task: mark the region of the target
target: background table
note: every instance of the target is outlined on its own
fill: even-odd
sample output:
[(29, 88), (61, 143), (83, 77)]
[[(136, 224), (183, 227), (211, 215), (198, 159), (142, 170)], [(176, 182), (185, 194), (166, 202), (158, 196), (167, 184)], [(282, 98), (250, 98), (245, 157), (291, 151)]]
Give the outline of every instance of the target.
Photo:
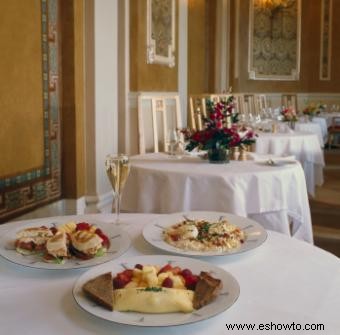
[(328, 139), (328, 127), (326, 118), (318, 116), (314, 116), (312, 120), (312, 123), (318, 124), (320, 126), (322, 134), (324, 141), (324, 143), (326, 143)]
[(292, 233), (296, 237), (312, 242), (312, 234), (310, 212), (304, 174), (302, 168), (298, 162), (280, 167), (272, 167), (255, 161), (232, 161), (228, 164), (212, 164), (197, 157), (184, 157), (180, 160), (161, 153), (135, 156), (131, 158), (131, 171), (123, 193), (122, 202), (122, 209), (129, 212), (158, 213), (168, 213), (197, 210), (229, 212), (240, 216), (253, 218), (267, 228), (290, 235), (290, 225), (289, 216), (292, 222)]
[[(315, 122), (304, 122), (299, 120), (295, 125), (295, 131), (306, 133), (312, 133), (316, 135), (317, 135), (319, 142), (320, 147), (323, 148), (325, 143), (327, 142), (327, 130), (325, 135), (324, 135), (322, 130), (320, 124)], [(325, 121), (324, 119), (321, 120)]]
[[(31, 269), (10, 263), (0, 257), (0, 321), (2, 334), (16, 334), (34, 335), (41, 334), (58, 335), (62, 334), (83, 335), (154, 335), (158, 334), (169, 335), (191, 334), (196, 335), (262, 334), (265, 332), (227, 330), (226, 324), (249, 324), (254, 323), (257, 327), (260, 323), (301, 324), (324, 324), (326, 330), (318, 332), (302, 331), (290, 332), (286, 331), (266, 332), (270, 334), (311, 334), (336, 335), (340, 328), (339, 312), (340, 308), (340, 262), (338, 258), (309, 244), (281, 234), (269, 231), (268, 238), (263, 245), (256, 249), (246, 253), (224, 257), (200, 258), (223, 268), (232, 274), (239, 283), (241, 292), (239, 298), (233, 306), (224, 312), (210, 319), (190, 325), (161, 328), (144, 328), (121, 325), (102, 320), (85, 312), (77, 305), (72, 296), (72, 288), (77, 278), (85, 271), (85, 269), (61, 271)], [(122, 214), (123, 223), (120, 227), (127, 230), (132, 240), (132, 245), (123, 257), (147, 254), (160, 254), (160, 252), (147, 244), (141, 236), (143, 226), (158, 216), (149, 214)], [(40, 225), (46, 222), (64, 222), (71, 219), (81, 221), (100, 220), (109, 224), (114, 220), (114, 215), (100, 214), (74, 217), (48, 218), (24, 222)], [(0, 227), (0, 235), (9, 229), (19, 229), (23, 222), (13, 222)]]
[(313, 196), (315, 195), (315, 185), (321, 186), (323, 183), (323, 169), (325, 165), (324, 157), (317, 135), (305, 133), (294, 132), (292, 133), (260, 133), (256, 141), (255, 152), (259, 154), (271, 154), (281, 156), (287, 156), (294, 155), (297, 160), (301, 163), (304, 171), (306, 180), (308, 193)]

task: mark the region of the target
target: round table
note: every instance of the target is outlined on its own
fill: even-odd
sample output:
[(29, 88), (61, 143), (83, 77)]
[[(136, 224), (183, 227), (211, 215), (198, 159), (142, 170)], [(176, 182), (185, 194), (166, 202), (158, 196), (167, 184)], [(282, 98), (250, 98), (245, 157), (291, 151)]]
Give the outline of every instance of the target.
[(231, 161), (227, 164), (212, 164), (197, 157), (186, 156), (181, 159), (177, 159), (163, 153), (154, 153), (131, 157), (131, 171), (123, 192), (122, 203), (122, 210), (129, 212), (158, 213), (169, 213), (196, 210), (229, 212), (240, 216), (253, 218), (267, 228), (299, 238), (312, 243), (312, 233), (310, 211), (304, 175), (301, 165), (297, 161), (280, 166), (269, 166), (263, 162), (247, 161)]
[(255, 152), (259, 154), (270, 154), (280, 156), (287, 156), (294, 155), (297, 160), (301, 163), (304, 171), (306, 180), (308, 193), (313, 196), (315, 195), (315, 185), (321, 186), (323, 183), (323, 169), (325, 165), (324, 156), (317, 135), (311, 133), (293, 132), (288, 132), (286, 133), (260, 133), (256, 141)]
[(317, 135), (319, 142), (320, 147), (323, 148), (327, 140), (327, 131), (325, 136), (324, 137), (320, 124), (312, 122), (304, 122), (299, 120), (299, 121), (295, 123), (295, 130), (299, 132), (310, 133)]
[[(199, 258), (229, 271), (235, 277), (240, 286), (240, 297), (229, 309), (210, 319), (189, 325), (160, 328), (143, 328), (112, 323), (88, 314), (77, 305), (72, 296), (72, 288), (78, 277), (87, 270), (83, 269), (62, 271), (33, 269), (10, 263), (0, 257), (0, 302), (1, 310), (0, 317), (2, 334), (21, 334), (32, 335), (41, 334), (58, 335), (62, 334), (83, 335), (97, 334), (106, 335), (153, 335), (160, 334), (169, 335), (182, 334), (205, 335), (209, 333), (216, 335), (237, 334), (263, 334), (259, 329), (266, 326), (280, 328), (290, 326), (301, 327), (301, 331), (267, 331), (268, 334), (311, 334), (336, 335), (340, 328), (340, 321), (338, 314), (340, 307), (340, 263), (339, 258), (309, 244), (276, 232), (268, 231), (268, 239), (259, 247), (243, 254), (218, 257)], [(121, 214), (124, 223), (120, 226), (128, 232), (132, 240), (132, 246), (122, 257), (163, 253), (151, 246), (141, 237), (142, 227), (158, 216), (150, 214)], [(84, 221), (98, 220), (112, 224), (114, 217), (111, 213), (85, 216), (48, 218), (5, 224), (0, 227), (0, 235), (9, 229), (19, 229), (24, 224), (39, 225), (48, 222), (65, 222), (69, 220)], [(254, 326), (254, 331), (242, 331), (230, 330), (233, 325), (243, 325)], [(320, 332), (302, 331), (311, 327), (325, 327)]]

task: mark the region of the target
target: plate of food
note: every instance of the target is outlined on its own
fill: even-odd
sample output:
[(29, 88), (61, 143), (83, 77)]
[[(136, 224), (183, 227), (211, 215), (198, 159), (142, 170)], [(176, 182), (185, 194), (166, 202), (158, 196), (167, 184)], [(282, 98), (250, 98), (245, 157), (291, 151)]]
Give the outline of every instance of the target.
[(23, 227), (10, 230), (0, 239), (0, 255), (10, 261), (14, 263), (33, 268), (61, 270), (89, 267), (107, 262), (120, 256), (129, 248), (131, 241), (127, 233), (111, 224), (107, 224), (95, 221), (81, 222), (71, 220), (58, 223), (54, 222), (43, 222), (40, 224), (27, 224)]
[(267, 239), (267, 232), (260, 224), (250, 219), (226, 213), (214, 212), (186, 212), (167, 215), (159, 217), (144, 227), (143, 232), (143, 236), (147, 242), (159, 249), (173, 253), (191, 256), (214, 256), (235, 254), (251, 250), (261, 245)]
[(73, 288), (73, 296), (79, 306), (86, 311), (100, 318), (121, 324), (150, 327), (170, 326), (186, 324), (196, 322), (210, 318), (230, 308), (236, 301), (240, 293), (240, 288), (236, 279), (229, 273), (221, 268), (200, 260), (177, 256), (151, 255), (149, 256), (139, 256), (116, 260), (91, 269), (79, 277)]

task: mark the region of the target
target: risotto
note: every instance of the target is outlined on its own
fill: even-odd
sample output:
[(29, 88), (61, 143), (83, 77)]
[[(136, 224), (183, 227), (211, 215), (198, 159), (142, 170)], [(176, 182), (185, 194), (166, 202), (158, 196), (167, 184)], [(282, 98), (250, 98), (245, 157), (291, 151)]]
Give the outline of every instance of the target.
[(164, 233), (164, 240), (171, 245), (184, 250), (203, 251), (219, 251), (221, 252), (238, 248), (244, 242), (246, 237), (243, 231), (235, 225), (231, 224), (227, 220), (223, 219), (217, 222), (211, 222), (204, 220), (192, 220), (186, 219), (181, 222), (170, 226)]

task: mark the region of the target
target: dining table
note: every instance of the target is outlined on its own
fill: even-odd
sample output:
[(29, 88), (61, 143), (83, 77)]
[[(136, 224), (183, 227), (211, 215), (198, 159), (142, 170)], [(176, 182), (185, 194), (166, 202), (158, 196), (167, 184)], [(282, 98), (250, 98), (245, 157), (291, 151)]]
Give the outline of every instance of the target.
[[(312, 133), (316, 134), (318, 138), (320, 147), (323, 148), (326, 143), (328, 139), (328, 136), (327, 127), (325, 132), (321, 126), (320, 123), (307, 121), (304, 121), (300, 119), (295, 124), (295, 131), (301, 132)], [(323, 119), (320, 120), (324, 121)]]
[(131, 171), (123, 191), (121, 209), (127, 212), (156, 213), (170, 213), (196, 210), (228, 212), (237, 215), (254, 219), (266, 228), (281, 232), (312, 243), (313, 239), (310, 210), (304, 173), (300, 163), (295, 160), (284, 160), (279, 158), (274, 164), (268, 164), (267, 159), (239, 161), (232, 160), (226, 164), (212, 164), (196, 155), (186, 154), (180, 158), (163, 153), (150, 153), (131, 157)]
[[(133, 326), (100, 318), (82, 308), (73, 296), (73, 289), (80, 277), (102, 265), (96, 267), (65, 270), (23, 266), (19, 262), (10, 262), (0, 256), (0, 321), (2, 334), (19, 334), (34, 335), (41, 334), (58, 335), (62, 334), (83, 335), (135, 335), (154, 335), (158, 334), (169, 335), (184, 334), (205, 335), (209, 333), (216, 335), (234, 334), (312, 334), (335, 335), (339, 333), (340, 325), (339, 313), (340, 307), (340, 260), (335, 256), (308, 243), (267, 229), (267, 239), (259, 246), (246, 252), (220, 256), (185, 257), (188, 264), (197, 260), (205, 262), (207, 267), (214, 266), (232, 276), (239, 285), (239, 297), (230, 307), (214, 316), (195, 323), (163, 327), (153, 327)], [(166, 260), (172, 257), (171, 254), (155, 248), (142, 237), (142, 232), (146, 227), (167, 214), (122, 213), (119, 228), (128, 234), (131, 242), (129, 249), (123, 254), (104, 264), (107, 269), (132, 257), (158, 255)], [(0, 226), (0, 237), (4, 237), (10, 231), (16, 231), (28, 226), (37, 226), (54, 223), (59, 224), (71, 221), (80, 222), (102, 222), (104, 231), (114, 225), (114, 214), (89, 214), (87, 215), (51, 217), (21, 221), (13, 221)], [(143, 315), (143, 318), (161, 318), (162, 315)]]
[(259, 133), (254, 148), (255, 153), (260, 154), (266, 154), (280, 156), (289, 156), (293, 155), (301, 164), (304, 170), (308, 193), (313, 197), (315, 196), (316, 186), (322, 186), (324, 181), (323, 171), (325, 164), (324, 155), (317, 135), (313, 133), (295, 131), (291, 130), (292, 131), (270, 133), (262, 132)]

